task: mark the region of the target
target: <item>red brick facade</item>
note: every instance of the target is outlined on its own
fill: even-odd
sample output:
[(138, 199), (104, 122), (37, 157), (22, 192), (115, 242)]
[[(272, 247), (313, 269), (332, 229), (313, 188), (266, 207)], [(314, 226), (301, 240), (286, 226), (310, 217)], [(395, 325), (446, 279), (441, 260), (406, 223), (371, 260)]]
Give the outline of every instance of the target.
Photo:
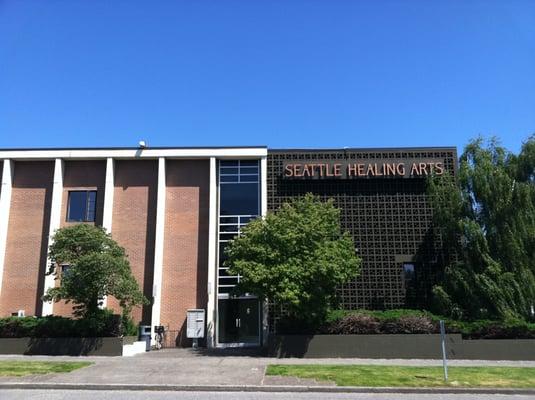
[(40, 315), (42, 308), (43, 281), (45, 272), (49, 229), (54, 165), (53, 161), (42, 161), (22, 162), (16, 161), (14, 167), (13, 182), (4, 267), (0, 300), (0, 316), (8, 316), (20, 310), (24, 310), (27, 315)]
[[(60, 227), (63, 227), (75, 224), (67, 221), (68, 201), (69, 191), (78, 190), (97, 190), (95, 224), (101, 226), (103, 213), (104, 201), (104, 190), (106, 170), (106, 162), (103, 160), (93, 160), (91, 161), (68, 161), (64, 162), (63, 192), (62, 199)], [(72, 305), (62, 301), (53, 305), (53, 312), (55, 315), (72, 316)], [(60, 283), (58, 278), (55, 285)]]
[[(156, 160), (139, 161), (115, 161), (115, 182), (112, 227), (112, 236), (119, 244), (125, 248), (131, 265), (132, 271), (145, 295), (148, 299), (152, 300), (154, 260), (154, 243), (155, 237), (158, 165)], [(133, 320), (149, 325), (151, 324), (151, 305), (133, 310)], [(109, 307), (119, 311), (116, 299), (109, 298), (108, 303)]]
[(179, 331), (178, 338), (178, 344), (184, 343), (185, 333), (186, 311), (190, 308), (206, 308), (207, 300), (208, 243), (209, 207), (209, 160), (167, 160), (166, 169), (166, 196), (162, 296), (161, 301), (161, 324), (172, 331)]

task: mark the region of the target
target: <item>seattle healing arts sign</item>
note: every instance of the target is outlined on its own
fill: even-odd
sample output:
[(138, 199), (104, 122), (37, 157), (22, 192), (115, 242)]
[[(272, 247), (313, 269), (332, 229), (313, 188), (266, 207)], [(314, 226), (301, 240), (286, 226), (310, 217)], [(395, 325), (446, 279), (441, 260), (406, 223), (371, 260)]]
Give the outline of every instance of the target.
[(429, 175), (442, 175), (444, 171), (443, 161), (437, 160), (412, 160), (396, 160), (374, 161), (365, 160), (341, 160), (325, 161), (303, 162), (285, 162), (283, 166), (283, 177), (289, 179), (349, 179), (395, 177), (399, 178), (422, 177)]

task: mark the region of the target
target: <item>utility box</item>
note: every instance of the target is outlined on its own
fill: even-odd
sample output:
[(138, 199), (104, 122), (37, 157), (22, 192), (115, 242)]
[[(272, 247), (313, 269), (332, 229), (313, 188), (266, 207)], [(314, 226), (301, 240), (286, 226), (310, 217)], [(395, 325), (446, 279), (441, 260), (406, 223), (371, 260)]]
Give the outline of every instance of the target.
[(140, 325), (139, 328), (138, 340), (141, 341), (145, 341), (146, 343), (146, 351), (150, 351), (151, 347), (151, 326), (144, 325)]
[(188, 309), (187, 312), (187, 338), (197, 339), (204, 338), (205, 334), (205, 309)]

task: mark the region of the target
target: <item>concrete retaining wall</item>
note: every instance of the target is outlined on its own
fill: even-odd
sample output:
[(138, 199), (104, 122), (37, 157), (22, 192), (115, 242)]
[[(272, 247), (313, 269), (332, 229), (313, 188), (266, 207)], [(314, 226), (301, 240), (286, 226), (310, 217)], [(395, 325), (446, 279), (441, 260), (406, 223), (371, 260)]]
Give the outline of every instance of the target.
[(121, 356), (123, 348), (123, 338), (117, 337), (99, 337), (95, 338), (0, 338), (0, 354), (37, 355), (61, 355), (78, 356), (82, 355), (101, 356)]
[[(431, 334), (397, 335), (388, 335), (274, 335), (269, 338), (268, 349), (269, 355), (277, 357), (295, 357), (310, 358), (345, 357), (368, 358), (394, 358), (407, 359), (411, 358), (430, 359), (438, 359), (442, 358), (440, 342), (440, 335)], [(535, 339), (495, 340), (463, 340), (460, 334), (449, 334), (446, 343), (448, 358), (455, 359), (512, 360), (535, 360)]]

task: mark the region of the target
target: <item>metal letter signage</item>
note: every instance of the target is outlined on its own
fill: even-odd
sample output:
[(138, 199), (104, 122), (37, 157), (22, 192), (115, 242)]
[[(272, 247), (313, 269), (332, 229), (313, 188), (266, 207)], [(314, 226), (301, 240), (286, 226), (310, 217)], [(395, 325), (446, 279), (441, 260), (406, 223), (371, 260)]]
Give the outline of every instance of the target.
[(434, 174), (441, 175), (444, 173), (444, 164), (442, 160), (427, 159), (424, 161), (416, 159), (404, 159), (402, 160), (367, 161), (361, 160), (337, 160), (318, 162), (285, 162), (283, 166), (283, 178), (290, 179), (347, 179), (370, 178), (400, 178), (423, 177)]

